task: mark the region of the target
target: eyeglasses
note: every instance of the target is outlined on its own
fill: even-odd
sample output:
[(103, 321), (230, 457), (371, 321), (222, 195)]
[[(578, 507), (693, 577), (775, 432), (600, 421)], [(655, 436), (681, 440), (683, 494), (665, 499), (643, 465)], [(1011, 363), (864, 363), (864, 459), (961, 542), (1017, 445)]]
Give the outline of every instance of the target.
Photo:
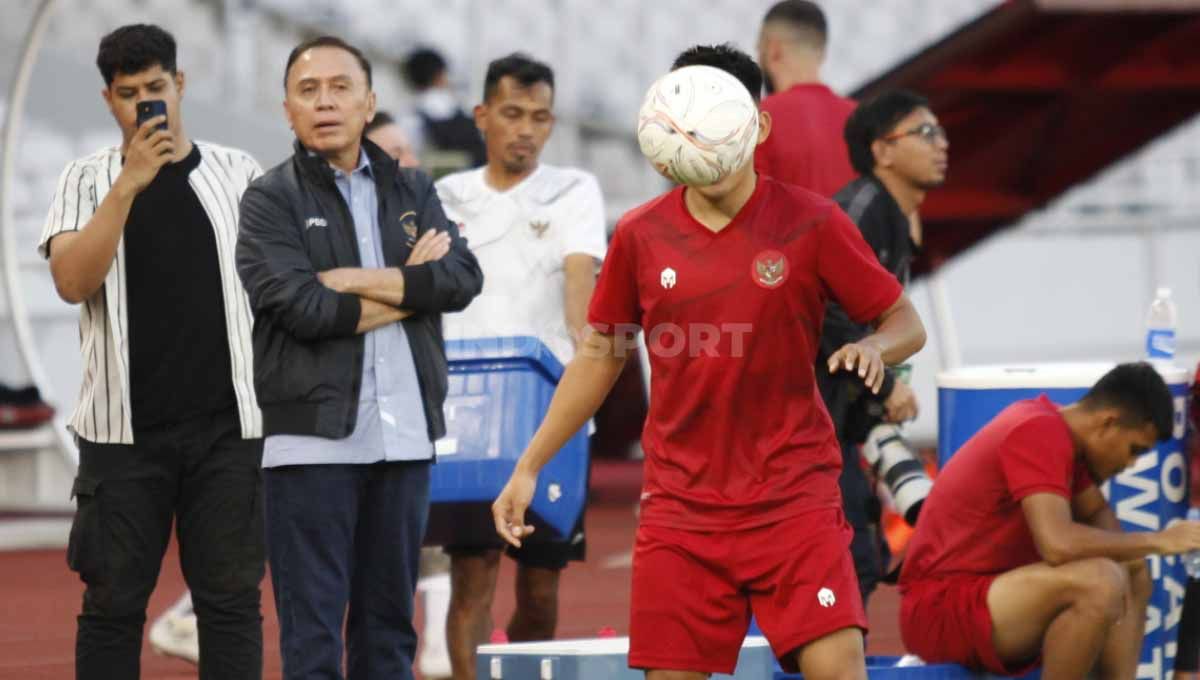
[(883, 137), (882, 140), (890, 142), (908, 136), (917, 136), (929, 144), (933, 144), (940, 140), (943, 141), (947, 140), (946, 132), (944, 128), (939, 125), (931, 123), (923, 123), (917, 127), (907, 131), (893, 133)]

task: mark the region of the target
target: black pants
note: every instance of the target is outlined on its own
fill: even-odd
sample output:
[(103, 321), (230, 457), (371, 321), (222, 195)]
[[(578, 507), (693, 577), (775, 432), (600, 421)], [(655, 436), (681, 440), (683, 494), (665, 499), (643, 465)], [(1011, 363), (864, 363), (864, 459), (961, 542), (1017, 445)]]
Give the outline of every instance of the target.
[(845, 515), (854, 532), (851, 547), (864, 608), (869, 597), (885, 574), (887, 562), (890, 557), (886, 544), (882, 537), (879, 524), (881, 511), (880, 503), (866, 475), (861, 467), (859, 444), (842, 441), (841, 445), (843, 456), (843, 468), (839, 481)]
[(348, 465), (337, 464), (281, 466), (264, 470), (267, 533), (273, 586), (280, 627), (280, 643), (284, 680), (328, 680), (341, 678), (344, 623), (347, 676), (352, 680), (411, 680), (417, 637), (412, 621), (420, 548), (429, 511), (430, 461)]
[(134, 445), (97, 444), (81, 440), (79, 471), (72, 490), (78, 504), (67, 551), (68, 564), (86, 584), (76, 639), (76, 678), (122, 680), (138, 678), (147, 603), (155, 586), (175, 519), (183, 574), (191, 591), (199, 628), (200, 679), (256, 680), (262, 676), (262, 626), (260, 584), (265, 573), (261, 488), (262, 439), (242, 440), (237, 413), (225, 412), (135, 434)]
[(1200, 580), (1190, 578), (1187, 583), (1180, 622), (1178, 627), (1177, 648), (1174, 669), (1175, 673), (1190, 672), (1200, 672)]

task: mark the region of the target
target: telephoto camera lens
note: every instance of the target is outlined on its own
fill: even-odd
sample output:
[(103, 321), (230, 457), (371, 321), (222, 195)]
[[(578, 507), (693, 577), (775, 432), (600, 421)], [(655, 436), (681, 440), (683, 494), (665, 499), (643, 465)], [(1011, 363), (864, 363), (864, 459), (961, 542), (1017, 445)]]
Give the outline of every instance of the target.
[(932, 482), (913, 448), (903, 437), (898, 427), (892, 424), (882, 424), (876, 426), (870, 431), (862, 448), (862, 454), (871, 466), (878, 479), (884, 482), (902, 516), (909, 525), (915, 526), (923, 502), (931, 490)]

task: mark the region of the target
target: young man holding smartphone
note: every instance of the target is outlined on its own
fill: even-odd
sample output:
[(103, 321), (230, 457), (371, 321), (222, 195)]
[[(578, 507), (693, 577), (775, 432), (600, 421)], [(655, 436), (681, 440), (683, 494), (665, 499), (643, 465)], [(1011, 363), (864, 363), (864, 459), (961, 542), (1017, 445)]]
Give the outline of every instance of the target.
[(188, 140), (179, 115), (185, 75), (176, 69), (175, 40), (165, 30), (152, 25), (129, 25), (102, 38), (97, 63), (107, 85), (101, 93), (122, 133), (122, 143), (69, 163), (61, 176), (39, 246), (63, 300), (80, 306), (80, 334), (84, 371), (79, 401), (68, 422), (80, 445), (80, 464), (72, 492), (78, 503), (67, 553), (68, 564), (86, 584), (76, 640), (76, 678), (137, 679), (146, 609), (175, 522), (182, 564), (198, 618), (202, 679), (261, 678), (262, 650), (260, 591), (264, 562), (260, 471), (262, 419), (253, 388), (250, 308), (233, 263), (241, 192), (262, 170), (246, 152)]

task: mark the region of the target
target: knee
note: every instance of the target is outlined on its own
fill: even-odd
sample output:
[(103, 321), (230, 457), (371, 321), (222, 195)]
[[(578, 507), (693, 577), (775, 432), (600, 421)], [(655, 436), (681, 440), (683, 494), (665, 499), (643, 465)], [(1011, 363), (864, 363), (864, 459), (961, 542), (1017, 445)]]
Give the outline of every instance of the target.
[(480, 555), (461, 556), (457, 555), (451, 557), (451, 608), (458, 611), (490, 608), (499, 569), (499, 564), (501, 555), (499, 551), (489, 551)]
[(85, 579), (86, 585), (83, 600), (83, 614), (113, 620), (144, 620), (149, 601), (154, 585), (154, 577), (138, 565), (117, 561), (117, 563), (91, 574)]
[(522, 590), (519, 606), (528, 614), (544, 618), (554, 616), (558, 608), (558, 580), (556, 579), (535, 580), (528, 582)]
[(84, 593), (82, 613), (85, 616), (117, 621), (144, 622), (151, 591), (137, 588), (123, 589), (106, 583), (100, 584), (89, 583)]
[(265, 563), (260, 555), (248, 555), (239, 559), (209, 560), (203, 562), (188, 560), (184, 567), (185, 580), (192, 591), (194, 605), (198, 612), (205, 610), (216, 612), (232, 613), (259, 610), (261, 602), (261, 584), (265, 575)]
[(1130, 593), (1130, 575), (1126, 568), (1110, 559), (1104, 558), (1096, 558), (1083, 561), (1077, 570), (1076, 577), (1077, 604), (1087, 608), (1109, 621), (1115, 621), (1120, 618), (1124, 610), (1125, 602)]
[(216, 592), (201, 588), (192, 590), (193, 608), (198, 619), (207, 623), (244, 621), (252, 619), (257, 620), (261, 619), (261, 589), (257, 586)]

